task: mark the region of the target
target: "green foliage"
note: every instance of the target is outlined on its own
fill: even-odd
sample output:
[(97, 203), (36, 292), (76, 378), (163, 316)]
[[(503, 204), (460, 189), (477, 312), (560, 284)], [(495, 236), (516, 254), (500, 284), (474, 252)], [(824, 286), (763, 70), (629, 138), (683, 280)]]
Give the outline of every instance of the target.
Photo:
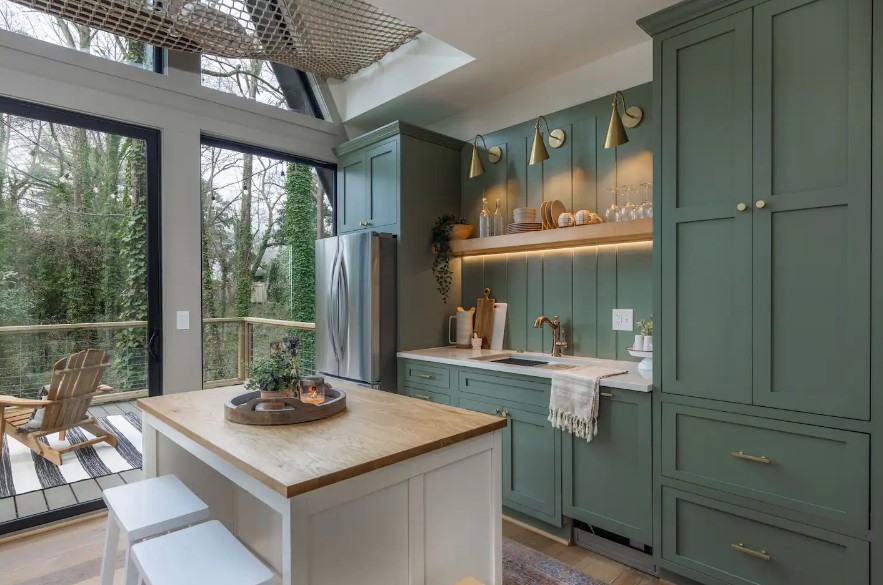
[(31, 312), (33, 308), (33, 303), (27, 295), (25, 290), (18, 285), (16, 272), (8, 271), (0, 271), (0, 323), (7, 325), (21, 325), (27, 323)]
[(451, 254), (450, 237), (453, 226), (459, 224), (468, 224), (467, 219), (448, 214), (438, 218), (432, 229), (431, 239), (434, 255), (432, 270), (437, 282), (437, 289), (443, 298), (443, 302), (447, 302), (453, 274), (449, 267)]
[(291, 356), (284, 352), (273, 353), (266, 358), (256, 360), (252, 362), (248, 382), (246, 386), (249, 390), (265, 392), (278, 392), (291, 387), (295, 381), (295, 364)]
[[(282, 243), (288, 246), (290, 251), (291, 278), (291, 309), (289, 318), (296, 321), (311, 322), (315, 319), (315, 243), (317, 236), (317, 213), (315, 177), (312, 167), (292, 163), (287, 166), (285, 191), (286, 199), (282, 215), (280, 234)], [(300, 352), (304, 362), (313, 363), (315, 343), (314, 332), (302, 332), (300, 336)]]
[(649, 319), (645, 320), (639, 320), (637, 323), (641, 335), (648, 336), (653, 336), (653, 320), (651, 315)]

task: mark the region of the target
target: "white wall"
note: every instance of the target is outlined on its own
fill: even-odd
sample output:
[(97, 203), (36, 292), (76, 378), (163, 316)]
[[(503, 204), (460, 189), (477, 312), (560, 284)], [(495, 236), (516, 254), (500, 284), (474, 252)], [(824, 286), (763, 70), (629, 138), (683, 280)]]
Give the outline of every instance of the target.
[(652, 81), (652, 41), (648, 41), (503, 96), (490, 102), (482, 103), (463, 112), (430, 125), (430, 129), (464, 140), (471, 140), (476, 133), (486, 133), (511, 126), (550, 112), (554, 112), (612, 94), (617, 90), (629, 88)]
[[(162, 143), (161, 194), (164, 365), (163, 388), (166, 393), (202, 388), (201, 285), (200, 134), (205, 133), (324, 161), (335, 162), (331, 148), (343, 140), (341, 126), (200, 87), (197, 56), (170, 52), (168, 75), (160, 75), (0, 30), (0, 95), (132, 123), (160, 130)], [(175, 330), (175, 312), (179, 310), (191, 311), (191, 328), (188, 332)]]

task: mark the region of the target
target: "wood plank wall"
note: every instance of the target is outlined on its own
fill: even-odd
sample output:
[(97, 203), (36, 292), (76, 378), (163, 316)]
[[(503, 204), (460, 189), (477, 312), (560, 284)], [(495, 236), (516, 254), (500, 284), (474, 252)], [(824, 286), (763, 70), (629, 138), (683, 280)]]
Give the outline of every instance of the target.
[[(633, 333), (612, 331), (612, 308), (633, 308), (636, 320), (648, 317), (652, 310), (651, 243), (640, 243), (536, 252), (476, 256), (462, 259), (462, 306), (472, 307), (483, 289), (489, 286), (498, 302), (510, 303), (504, 347), (532, 351), (551, 351), (551, 332), (533, 329), (533, 322), (538, 315), (559, 315), (565, 327), (568, 354), (616, 359), (631, 359), (625, 348), (631, 344)], [(466, 178), (471, 156), (471, 143), (462, 150), (462, 214), (476, 226), (483, 196), (488, 198), (492, 213), (495, 201), (500, 198), (508, 224), (513, 209), (524, 206), (539, 208), (542, 200), (560, 199), (570, 211), (588, 209), (602, 214), (613, 198), (608, 189), (614, 185), (614, 152), (603, 148), (611, 110), (611, 96), (546, 115), (552, 128), (564, 128), (568, 137), (563, 147), (549, 150), (550, 159), (539, 165), (526, 165), (533, 134), (534, 120), (485, 135), (488, 146), (501, 145), (505, 158), (494, 166), (485, 161), (486, 174), (474, 179)], [(627, 105), (641, 105), (646, 116), (640, 126), (628, 131), (630, 142), (618, 149), (620, 185), (652, 181), (651, 127), (652, 116), (650, 83), (624, 91)]]

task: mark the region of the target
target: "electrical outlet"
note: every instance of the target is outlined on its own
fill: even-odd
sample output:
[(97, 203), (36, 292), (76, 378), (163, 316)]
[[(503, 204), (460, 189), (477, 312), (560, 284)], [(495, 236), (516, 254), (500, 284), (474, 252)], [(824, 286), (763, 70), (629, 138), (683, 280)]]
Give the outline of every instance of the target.
[(616, 331), (633, 331), (633, 309), (613, 309), (612, 329)]

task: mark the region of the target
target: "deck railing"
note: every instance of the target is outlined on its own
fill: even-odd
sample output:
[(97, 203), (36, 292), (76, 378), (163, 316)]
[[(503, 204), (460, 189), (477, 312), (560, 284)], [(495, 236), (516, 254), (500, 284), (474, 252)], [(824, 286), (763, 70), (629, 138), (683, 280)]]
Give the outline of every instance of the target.
[(302, 374), (314, 373), (314, 361), (313, 348), (315, 323), (249, 317), (242, 318), (203, 318), (203, 373), (204, 387), (214, 387), (240, 383), (247, 379), (251, 362), (257, 357), (268, 355), (272, 343), (289, 336), (297, 336), (301, 337), (300, 370)]
[[(145, 321), (122, 321), (116, 322), (10, 326), (0, 326), (0, 394), (31, 398), (36, 397), (41, 386), (49, 382), (53, 365), (59, 360), (83, 349), (101, 348), (112, 356), (112, 365), (105, 373), (103, 381), (114, 388), (113, 395), (146, 395), (148, 358)], [(315, 324), (310, 323), (251, 317), (239, 318), (203, 318), (203, 376), (205, 388), (239, 383), (247, 379), (250, 364), (255, 357), (268, 354), (270, 343), (292, 335), (300, 335), (302, 342), (301, 373), (312, 373), (314, 367), (312, 350)]]
[(36, 397), (42, 385), (50, 383), (52, 366), (59, 360), (83, 349), (96, 348), (106, 351), (112, 357), (112, 366), (104, 373), (103, 382), (113, 387), (115, 393), (145, 392), (147, 385), (146, 321), (125, 321), (119, 322), (84, 323), (14, 326), (0, 326), (0, 394), (31, 398)]

